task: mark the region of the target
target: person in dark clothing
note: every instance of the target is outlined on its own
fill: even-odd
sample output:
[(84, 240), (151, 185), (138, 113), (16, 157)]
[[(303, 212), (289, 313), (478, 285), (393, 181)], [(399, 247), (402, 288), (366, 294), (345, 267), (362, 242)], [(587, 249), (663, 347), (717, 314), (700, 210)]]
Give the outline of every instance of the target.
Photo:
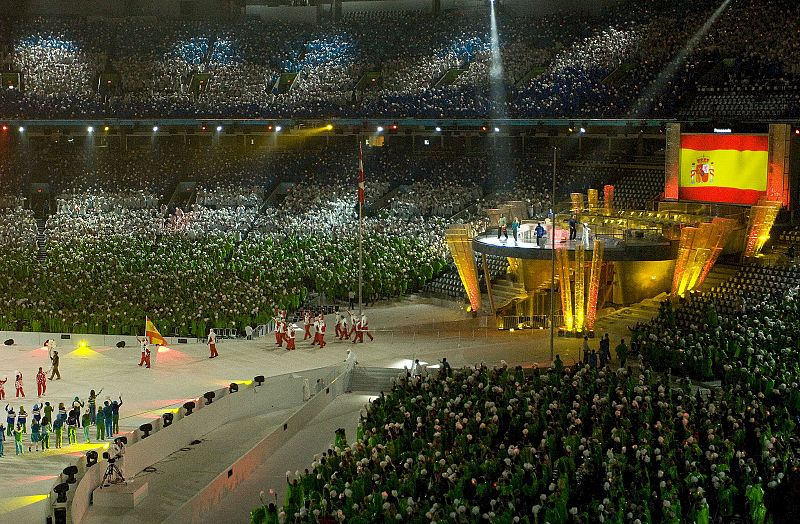
[(57, 351), (53, 350), (50, 354), (50, 357), (52, 365), (52, 371), (49, 380), (53, 380), (56, 376), (59, 381), (61, 378), (59, 370), (59, 356)]
[(535, 232), (536, 240), (537, 247), (541, 247), (542, 238), (543, 238), (545, 233), (545, 229), (541, 226), (541, 223), (537, 223), (537, 225), (534, 231)]
[(577, 221), (575, 216), (571, 216), (568, 222), (569, 228), (569, 239), (571, 240), (575, 240), (577, 235)]

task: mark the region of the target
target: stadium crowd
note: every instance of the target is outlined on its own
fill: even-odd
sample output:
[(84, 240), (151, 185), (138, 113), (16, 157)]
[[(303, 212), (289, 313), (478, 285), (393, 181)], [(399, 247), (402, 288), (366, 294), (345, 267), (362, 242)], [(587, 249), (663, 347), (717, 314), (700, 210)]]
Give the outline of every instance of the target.
[[(486, 17), (454, 11), (433, 18), (423, 13), (348, 18), (338, 23), (316, 26), (252, 19), (225, 21), (191, 21), (151, 19), (28, 19), (21, 23), (6, 23), (9, 41), (14, 43), (7, 67), (24, 74), (24, 90), (8, 89), (0, 92), (0, 110), (7, 116), (65, 117), (76, 118), (91, 116), (168, 117), (380, 116), (385, 117), (626, 117), (669, 116), (703, 98), (702, 89), (720, 78), (732, 86), (791, 85), (799, 72), (794, 61), (796, 44), (774, 32), (768, 19), (757, 15), (765, 10), (784, 13), (785, 34), (792, 34), (800, 23), (797, 3), (786, 0), (745, 0), (728, 5), (705, 33), (701, 28), (718, 6), (718, 1), (625, 2), (594, 17), (575, 16), (571, 13), (532, 18), (499, 11), (498, 30), (504, 96), (491, 92), (491, 37)], [(797, 95), (791, 90), (782, 108), (785, 116), (798, 114)], [(757, 104), (748, 111), (768, 110), (770, 106)], [(706, 75), (713, 68), (721, 75)]]
[(687, 379), (663, 377), (646, 369), (636, 372), (578, 365), (569, 371), (558, 360), (548, 372), (478, 366), (453, 373), (443, 366), (437, 374), (407, 375), (388, 393), (371, 402), (352, 444), (337, 435), (335, 446), (317, 457), (305, 473), (289, 478), (285, 503), (280, 510), (274, 504), (253, 510), (253, 522), (268, 522), (275, 517), (291, 522), (316, 522), (326, 519), (358, 523), (380, 520), (419, 522), (627, 522), (704, 523), (746, 514), (751, 522), (780, 521), (787, 477), (795, 478), (794, 408), (774, 407), (768, 395), (750, 388), (715, 389), (701, 393)]

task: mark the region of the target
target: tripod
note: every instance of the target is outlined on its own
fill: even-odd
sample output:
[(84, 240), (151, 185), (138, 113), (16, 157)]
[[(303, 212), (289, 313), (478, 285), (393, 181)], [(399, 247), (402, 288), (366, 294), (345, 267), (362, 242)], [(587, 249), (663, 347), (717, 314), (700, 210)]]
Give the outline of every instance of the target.
[(109, 459), (108, 464), (101, 483), (101, 488), (114, 484), (124, 483), (125, 479), (120, 469), (116, 463), (116, 459)]

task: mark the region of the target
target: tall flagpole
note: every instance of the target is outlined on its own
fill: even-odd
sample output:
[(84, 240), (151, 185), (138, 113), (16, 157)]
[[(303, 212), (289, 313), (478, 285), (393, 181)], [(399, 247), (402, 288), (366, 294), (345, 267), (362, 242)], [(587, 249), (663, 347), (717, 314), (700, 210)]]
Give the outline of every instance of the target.
[(359, 311), (359, 315), (363, 315), (362, 289), (363, 283), (363, 202), (365, 195), (365, 188), (362, 147), (359, 139), (359, 191), (358, 195), (359, 207), (359, 248), (358, 252), (359, 256), (359, 278), (358, 289)]
[(555, 245), (556, 223), (555, 197), (556, 185), (556, 172), (557, 148), (553, 147), (553, 170), (552, 181), (551, 204), (552, 219), (551, 236), (551, 279), (550, 302), (550, 360), (553, 361), (554, 357), (554, 306), (555, 262)]

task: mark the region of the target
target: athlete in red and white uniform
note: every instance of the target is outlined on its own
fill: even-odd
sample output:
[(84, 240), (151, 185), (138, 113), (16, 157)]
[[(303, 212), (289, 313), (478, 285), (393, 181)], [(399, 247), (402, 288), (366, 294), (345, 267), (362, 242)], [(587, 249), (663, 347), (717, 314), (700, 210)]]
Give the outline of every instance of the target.
[(312, 317), (310, 311), (305, 311), (304, 318), (304, 326), (305, 332), (303, 341), (313, 337), (311, 333), (312, 321)]
[(287, 344), (287, 350), (295, 350), (295, 335), (296, 337), (295, 331), (297, 328), (297, 324), (292, 324), (288, 326), (286, 338)]
[(361, 319), (357, 325), (356, 336), (353, 341), (354, 344), (357, 340), (362, 343), (365, 332), (372, 342), (374, 338), (369, 330), (367, 318), (365, 314), (362, 314)]
[(318, 337), (318, 341), (320, 348), (324, 348), (326, 344), (324, 339), (326, 330), (326, 326), (324, 316), (324, 314), (320, 314), (318, 319), (317, 330), (316, 332)]

